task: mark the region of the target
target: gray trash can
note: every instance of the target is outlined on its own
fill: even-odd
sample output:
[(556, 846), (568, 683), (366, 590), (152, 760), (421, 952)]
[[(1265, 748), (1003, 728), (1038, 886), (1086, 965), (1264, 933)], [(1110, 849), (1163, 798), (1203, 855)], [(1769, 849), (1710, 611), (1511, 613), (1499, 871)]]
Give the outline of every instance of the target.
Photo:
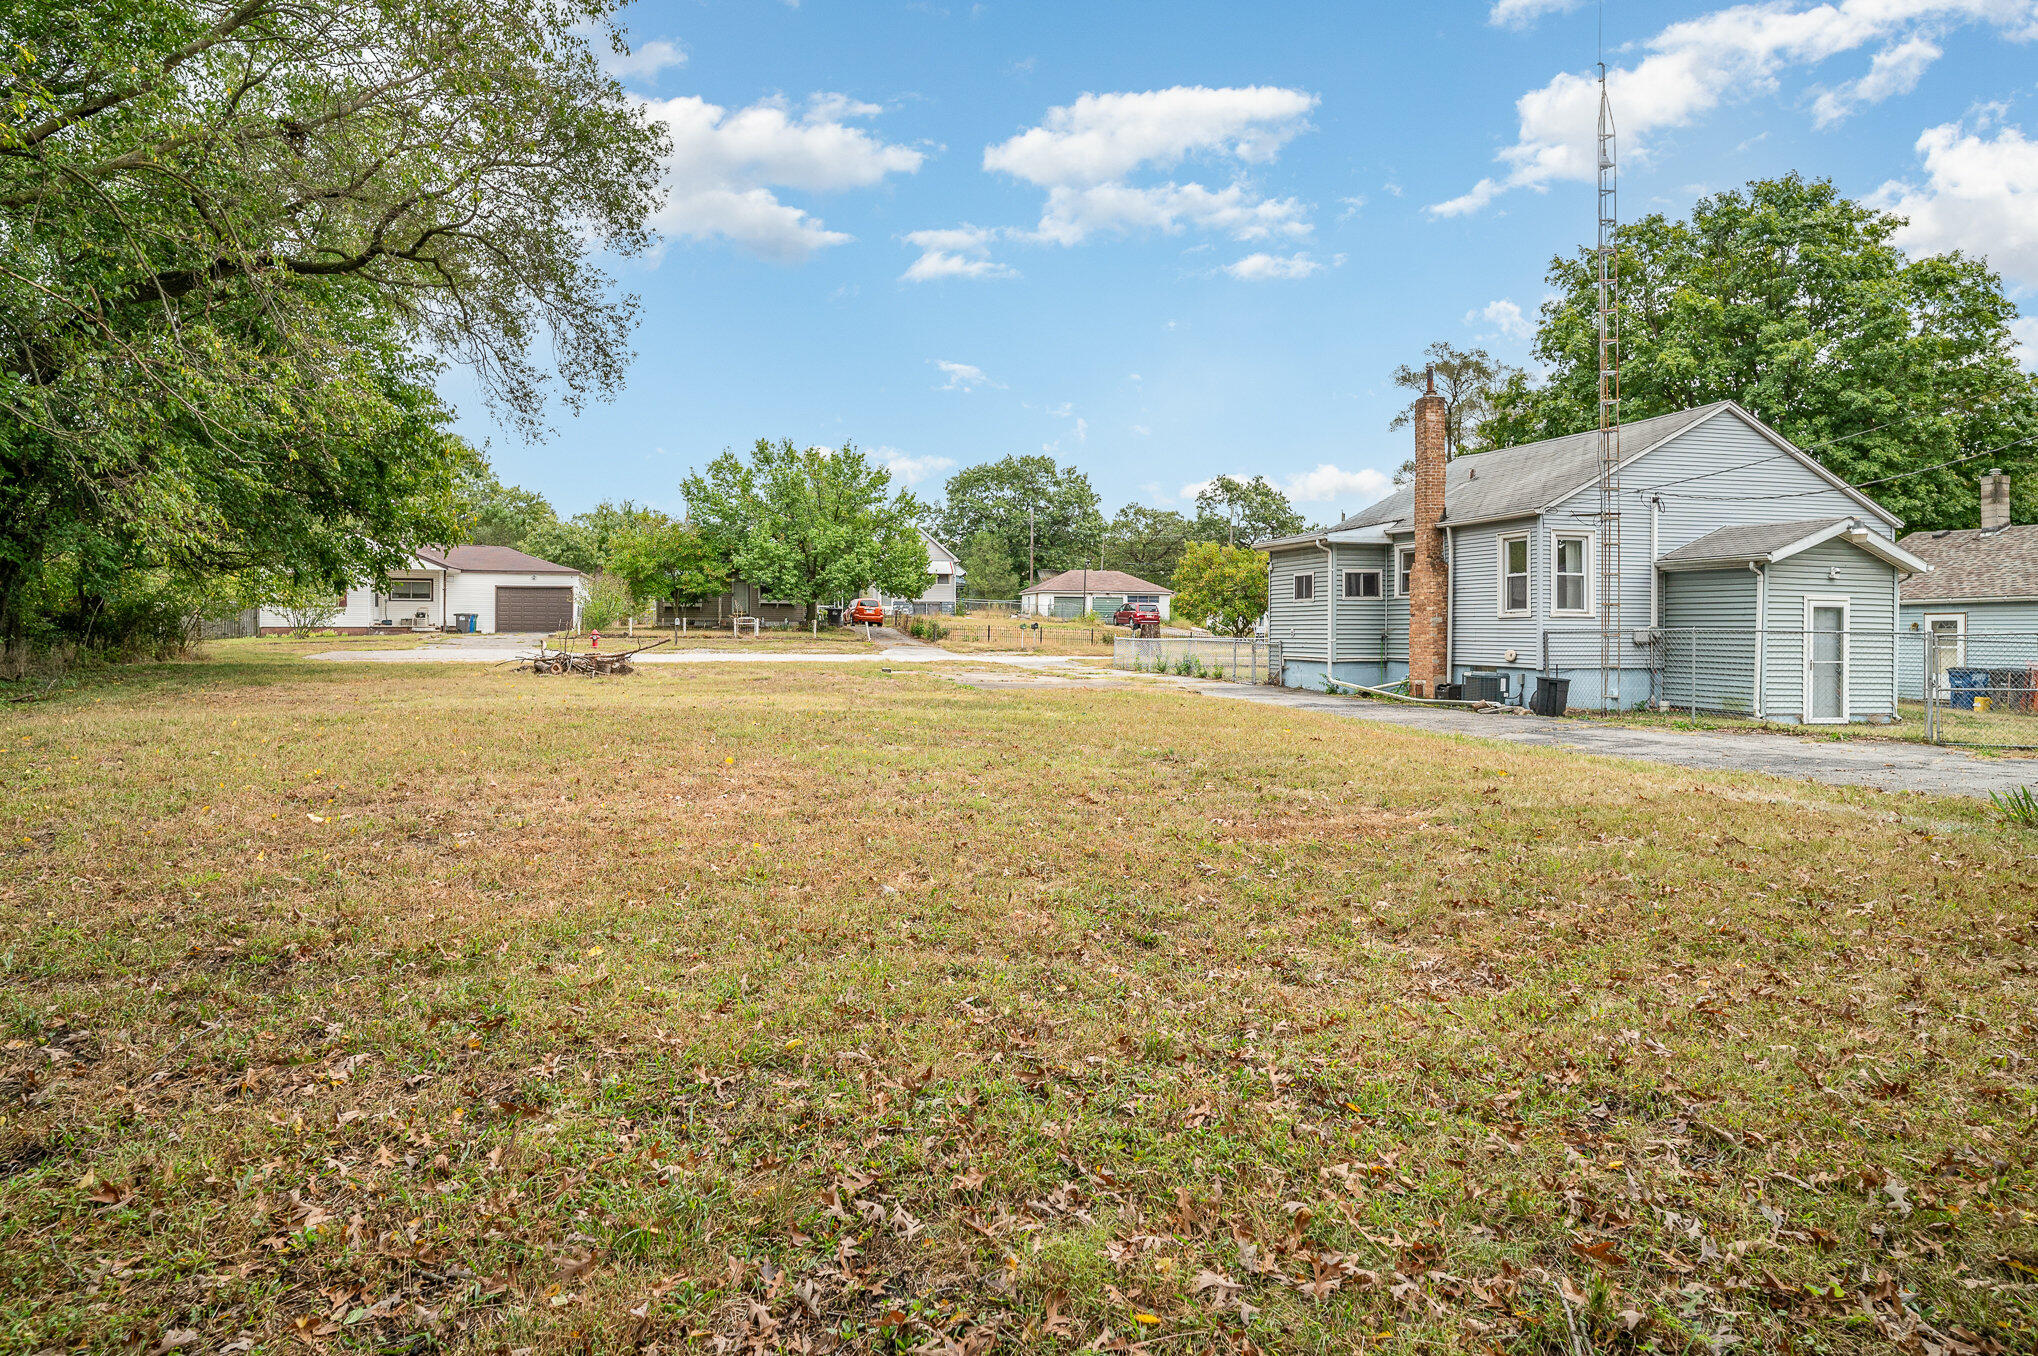
[(1536, 714), (1544, 716), (1563, 716), (1568, 706), (1568, 696), (1569, 680), (1544, 676), (1538, 678), (1536, 687), (1530, 700), (1530, 709)]

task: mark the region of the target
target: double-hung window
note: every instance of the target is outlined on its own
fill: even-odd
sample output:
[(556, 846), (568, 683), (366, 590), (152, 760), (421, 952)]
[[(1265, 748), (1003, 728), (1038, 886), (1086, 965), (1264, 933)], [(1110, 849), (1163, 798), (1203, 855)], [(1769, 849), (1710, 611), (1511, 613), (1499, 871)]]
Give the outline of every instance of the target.
[(1343, 572), (1343, 597), (1347, 599), (1377, 599), (1381, 597), (1382, 579), (1380, 570), (1362, 569), (1348, 569)]
[(1410, 595), (1412, 586), (1412, 575), (1415, 556), (1414, 547), (1403, 547), (1398, 549), (1396, 556), (1397, 564), (1397, 596), (1406, 597)]
[(1315, 577), (1313, 573), (1295, 575), (1293, 581), (1293, 599), (1298, 600), (1312, 600), (1315, 595)]
[(1591, 534), (1558, 532), (1553, 535), (1551, 571), (1552, 580), (1551, 607), (1552, 615), (1588, 615), (1591, 610), (1590, 568), (1591, 568)]
[(1499, 615), (1505, 617), (1530, 615), (1530, 538), (1526, 533), (1500, 537), (1499, 542)]
[(423, 579), (391, 579), (388, 597), (390, 601), (403, 602), (432, 601), (433, 596), (433, 581), (428, 577)]

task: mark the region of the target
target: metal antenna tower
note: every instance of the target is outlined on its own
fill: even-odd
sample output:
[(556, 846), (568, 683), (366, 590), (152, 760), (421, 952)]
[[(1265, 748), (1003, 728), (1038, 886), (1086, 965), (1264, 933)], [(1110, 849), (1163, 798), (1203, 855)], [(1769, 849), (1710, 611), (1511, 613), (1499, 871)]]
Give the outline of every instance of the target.
[(1620, 383), (1618, 350), (1616, 233), (1618, 222), (1615, 128), (1608, 95), (1606, 66), (1602, 58), (1599, 64), (1600, 95), (1597, 136), (1597, 306), (1599, 451), (1598, 574), (1600, 633), (1601, 709), (1619, 709), (1622, 647), (1620, 596), (1621, 539), (1620, 484)]

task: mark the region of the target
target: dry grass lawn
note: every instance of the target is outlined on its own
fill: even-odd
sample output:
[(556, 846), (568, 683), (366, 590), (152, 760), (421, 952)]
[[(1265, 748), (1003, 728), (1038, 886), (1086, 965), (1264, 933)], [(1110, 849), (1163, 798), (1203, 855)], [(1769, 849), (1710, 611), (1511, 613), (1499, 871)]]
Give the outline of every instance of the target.
[[(763, 630), (756, 635), (733, 636), (728, 629), (694, 629), (677, 636), (669, 629), (640, 628), (633, 638), (619, 629), (604, 633), (599, 645), (602, 650), (630, 649), (660, 641), (667, 642), (651, 653), (691, 650), (755, 651), (760, 650), (804, 651), (869, 648), (860, 629), (821, 625), (816, 633), (805, 630)], [(586, 634), (561, 634), (550, 637), (547, 643), (553, 648), (586, 653), (592, 641)]]
[(952, 629), (950, 635), (939, 643), (942, 648), (959, 653), (1008, 652), (1039, 652), (1054, 655), (1110, 656), (1113, 637), (1131, 635), (1127, 629), (1077, 621), (980, 614), (941, 619)]
[(271, 647), (146, 669), (0, 715), (0, 1352), (551, 1352), (704, 1350), (1606, 1352), (2028, 1352), (2038, 1348), (2036, 843), (1979, 806), (1589, 760), (1149, 689), (979, 692), (925, 671), (650, 668), (627, 680), (546, 680), (463, 665), (323, 665)]

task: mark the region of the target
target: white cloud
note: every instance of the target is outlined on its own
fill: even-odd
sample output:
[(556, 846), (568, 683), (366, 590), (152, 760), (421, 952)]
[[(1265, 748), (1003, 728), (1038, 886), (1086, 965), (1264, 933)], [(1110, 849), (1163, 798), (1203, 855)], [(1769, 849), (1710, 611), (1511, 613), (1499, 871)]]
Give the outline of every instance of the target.
[(1048, 408), (1046, 412), (1054, 418), (1073, 419), (1074, 436), (1078, 442), (1087, 442), (1087, 420), (1075, 414), (1072, 403), (1065, 402), (1058, 406)]
[(2038, 289), (2038, 141), (2030, 140), (2018, 127), (2003, 127), (1990, 134), (1983, 128), (1950, 123), (1927, 129), (1915, 143), (1927, 176), (1924, 185), (1890, 181), (1869, 199), (1873, 205), (1907, 216), (1909, 223), (1897, 236), (1898, 243), (1911, 250), (1932, 252), (1959, 249), (1987, 258), (1993, 267), (2022, 287)]
[[(984, 169), (1007, 174), (1047, 191), (1041, 217), (1029, 238), (1070, 247), (1098, 234), (1176, 233), (1189, 228), (1224, 233), (1241, 240), (1300, 237), (1311, 232), (1306, 205), (1295, 199), (1267, 197), (1244, 177), (1245, 168), (1273, 162), (1286, 142), (1307, 130), (1317, 97), (1302, 91), (1268, 86), (1225, 88), (1179, 86), (1160, 90), (1083, 95), (1070, 104), (1051, 108), (1040, 124), (984, 150)], [(1133, 182), (1141, 171), (1169, 171), (1192, 159), (1229, 164), (1232, 181), (1216, 189), (1196, 181)]]
[(1305, 252), (1282, 256), (1256, 251), (1226, 266), (1223, 271), (1236, 279), (1247, 281), (1284, 280), (1304, 278), (1321, 271), (1326, 266)]
[(1553, 13), (1568, 13), (1582, 6), (1585, 0), (1496, 0), (1489, 14), (1489, 22), (1496, 26), (1526, 28), (1545, 15)]
[(1147, 425), (1135, 424), (1130, 427), (1130, 431), (1134, 436), (1141, 437), (1147, 437), (1151, 435), (1151, 429)]
[(912, 486), (951, 470), (958, 464), (954, 459), (941, 456), (911, 456), (889, 445), (875, 448), (874, 455), (891, 473), (896, 481)]
[(948, 379), (937, 389), (971, 391), (982, 385), (1002, 390), (1002, 384), (991, 380), (981, 368), (970, 364), (946, 360), (932, 360), (937, 369)]
[(597, 51), (598, 61), (603, 71), (620, 80), (653, 81), (664, 70), (684, 65), (688, 58), (685, 50), (669, 40), (655, 39), (644, 43), (631, 52), (619, 54), (605, 49)]
[(1822, 129), (1842, 120), (1862, 105), (1877, 103), (1893, 96), (1912, 92), (1926, 69), (1944, 53), (1935, 42), (1922, 36), (1913, 36), (1883, 49), (1873, 57), (1869, 71), (1857, 79), (1817, 95), (1813, 107), (1815, 124)]
[(2011, 322), (2010, 329), (2017, 344), (2018, 362), (2027, 369), (2038, 373), (2038, 316), (2023, 316)]
[(1002, 278), (1019, 276), (1016, 268), (990, 259), (988, 253), (990, 246), (1002, 233), (996, 228), (961, 227), (915, 231), (903, 237), (905, 242), (923, 251), (901, 276), (902, 280), (919, 282), (951, 278)]
[(1483, 308), (1466, 313), (1465, 324), (1469, 326), (1488, 325), (1504, 336), (1518, 340), (1527, 340), (1534, 332), (1534, 325), (1524, 314), (1520, 306), (1511, 300), (1502, 298), (1489, 303)]
[(1339, 202), (1344, 205), (1345, 210), (1339, 213), (1336, 221), (1343, 223), (1357, 216), (1365, 207), (1367, 199), (1362, 195), (1340, 197)]
[[(1883, 45), (1867, 73), (1824, 98), (1813, 112), (1824, 124), (1854, 107), (1910, 89), (1938, 49), (1920, 30), (1971, 23), (1987, 24), (2013, 40), (2038, 39), (2038, 0), (1771, 0), (1728, 7), (1669, 25), (1643, 44), (1646, 55), (1632, 66), (1609, 71), (1608, 84), (1625, 158), (1646, 160), (1655, 134), (1690, 124), (1711, 112), (1729, 95), (1773, 95), (1788, 70), (1811, 67), (1869, 45)], [(1428, 208), (1435, 216), (1457, 216), (1481, 210), (1502, 192), (1519, 188), (1542, 189), (1557, 180), (1590, 180), (1595, 173), (1596, 81), (1587, 75), (1565, 71), (1517, 100), (1518, 139), (1498, 154), (1506, 172), (1485, 178), (1464, 194)]]
[[(1353, 501), (1369, 505), (1392, 490), (1392, 480), (1384, 473), (1374, 469), (1346, 470), (1330, 463), (1320, 463), (1311, 470), (1285, 476), (1273, 483), (1294, 503), (1325, 503), (1335, 501)], [(1212, 482), (1206, 480), (1182, 486), (1179, 496), (1180, 500), (1191, 501)], [(1245, 474), (1238, 479), (1250, 479)]]
[(733, 112), (693, 96), (644, 102), (648, 116), (666, 124), (673, 145), (667, 168), (668, 195), (652, 221), (664, 231), (694, 239), (727, 238), (767, 258), (799, 261), (818, 249), (852, 239), (776, 196), (782, 190), (820, 194), (872, 187), (892, 173), (915, 173), (925, 159), (919, 150), (886, 142), (843, 119), (873, 116), (878, 107), (833, 94), (818, 94), (797, 114), (781, 100), (766, 100)]

